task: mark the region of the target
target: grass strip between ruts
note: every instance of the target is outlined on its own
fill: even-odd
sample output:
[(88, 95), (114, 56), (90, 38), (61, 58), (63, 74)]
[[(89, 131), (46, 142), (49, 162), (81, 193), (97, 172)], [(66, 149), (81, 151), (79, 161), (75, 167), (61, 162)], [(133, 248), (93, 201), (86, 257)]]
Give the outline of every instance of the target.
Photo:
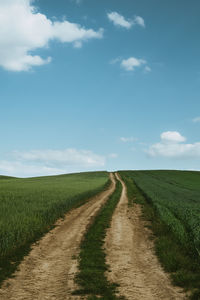
[(122, 189), (121, 183), (117, 179), (116, 189), (103, 206), (88, 229), (85, 235), (80, 247), (79, 262), (79, 272), (76, 276), (76, 283), (81, 287), (73, 294), (78, 294), (89, 295), (87, 298), (91, 300), (98, 299), (110, 300), (115, 299), (122, 299), (115, 295), (117, 291), (117, 284), (111, 284), (107, 279), (105, 273), (110, 267), (106, 264), (106, 256), (105, 251), (103, 247), (107, 229), (110, 225), (113, 213), (119, 201), (121, 195)]

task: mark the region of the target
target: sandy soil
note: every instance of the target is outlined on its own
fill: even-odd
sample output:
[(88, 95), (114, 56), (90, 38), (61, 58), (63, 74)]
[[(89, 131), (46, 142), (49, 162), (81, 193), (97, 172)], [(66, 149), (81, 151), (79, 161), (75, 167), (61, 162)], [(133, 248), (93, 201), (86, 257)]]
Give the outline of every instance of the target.
[(128, 299), (133, 300), (165, 300), (186, 299), (181, 289), (172, 286), (169, 279), (168, 275), (163, 271), (153, 250), (153, 242), (149, 239), (150, 231), (145, 226), (145, 222), (142, 218), (141, 207), (135, 204), (132, 208), (128, 207), (128, 200), (126, 194), (126, 187), (118, 175), (117, 176), (123, 185), (123, 189), (120, 201), (113, 215), (111, 226), (108, 231), (105, 244), (107, 256), (107, 262), (110, 266), (111, 272), (107, 272), (108, 279), (112, 282), (120, 283), (119, 291), (119, 295), (124, 296)]
[(78, 255), (80, 242), (87, 227), (104, 202), (106, 201), (108, 197), (115, 189), (115, 183), (114, 176), (111, 174), (112, 183), (109, 189), (98, 195), (82, 206), (73, 210), (65, 215), (64, 220), (59, 220), (56, 224), (57, 226), (32, 247), (30, 254), (26, 257), (20, 265), (19, 270), (15, 273), (15, 277), (5, 281), (0, 291), (0, 300), (58, 300), (81, 299), (81, 297), (71, 295), (71, 292), (75, 290), (74, 276), (77, 271), (77, 260), (73, 257)]

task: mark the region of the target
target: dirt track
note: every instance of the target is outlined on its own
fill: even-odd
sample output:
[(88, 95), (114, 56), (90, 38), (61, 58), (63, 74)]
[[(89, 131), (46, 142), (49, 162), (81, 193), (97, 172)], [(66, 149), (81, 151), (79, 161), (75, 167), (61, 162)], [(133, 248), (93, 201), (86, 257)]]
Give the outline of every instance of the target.
[(110, 266), (111, 272), (107, 272), (108, 279), (112, 282), (120, 284), (119, 291), (119, 295), (124, 296), (128, 299), (133, 300), (176, 300), (185, 299), (184, 295), (179, 288), (175, 288), (171, 284), (167, 274), (162, 269), (153, 251), (153, 243), (149, 238), (150, 233), (141, 217), (141, 209), (139, 205), (135, 205), (131, 208), (128, 207), (128, 200), (126, 194), (126, 187), (122, 180), (117, 176), (123, 185), (123, 189), (120, 201), (113, 216), (111, 226), (108, 231), (105, 244), (107, 256), (107, 262)]
[(114, 177), (111, 173), (112, 184), (108, 190), (103, 192), (95, 197), (84, 205), (67, 213), (65, 219), (57, 222), (56, 227), (42, 238), (37, 244), (33, 246), (30, 253), (19, 266), (19, 270), (15, 274), (15, 278), (10, 279), (5, 282), (0, 290), (0, 300), (59, 300), (80, 299), (80, 297), (75, 296), (71, 296), (71, 292), (75, 289), (74, 280), (73, 282), (74, 276), (77, 270), (77, 260), (73, 258), (78, 254), (81, 239), (91, 219), (97, 212), (101, 206), (106, 200), (109, 195), (114, 191), (115, 185)]
[[(73, 258), (78, 255), (81, 239), (89, 224), (107, 198), (115, 190), (115, 179), (111, 173), (112, 184), (110, 188), (92, 199), (82, 206), (67, 213), (65, 219), (57, 222), (57, 226), (32, 247), (30, 254), (24, 259), (16, 273), (14, 278), (5, 281), (0, 291), (0, 300), (72, 300), (85, 299), (84, 297), (72, 296), (71, 292), (75, 290), (74, 277), (77, 271), (77, 260)], [(108, 230), (105, 244), (107, 255), (107, 262), (110, 266), (111, 272), (107, 272), (108, 279), (112, 282), (120, 283), (119, 294), (126, 297), (127, 300), (178, 300), (185, 299), (184, 295), (181, 290), (172, 286), (167, 274), (163, 271), (153, 251), (153, 243), (149, 238), (150, 233), (141, 217), (141, 209), (139, 205), (134, 205), (134, 207), (128, 207), (128, 202), (125, 186), (117, 174), (117, 178), (122, 182), (123, 189), (120, 201), (113, 215), (111, 226)]]

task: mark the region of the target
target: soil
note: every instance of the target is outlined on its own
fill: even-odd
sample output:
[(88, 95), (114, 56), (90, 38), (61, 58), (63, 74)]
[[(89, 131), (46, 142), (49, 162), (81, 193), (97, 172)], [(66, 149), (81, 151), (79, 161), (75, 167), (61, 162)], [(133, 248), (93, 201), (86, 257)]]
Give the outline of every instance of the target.
[(117, 178), (121, 181), (123, 188), (121, 197), (112, 219), (111, 226), (108, 230), (105, 242), (105, 245), (107, 257), (107, 262), (110, 266), (110, 271), (106, 273), (110, 282), (114, 282), (119, 284), (119, 295), (131, 300), (175, 300), (186, 299), (185, 295), (181, 289), (173, 286), (170, 281), (168, 274), (165, 273), (160, 264), (154, 252), (154, 244), (151, 238), (152, 234), (147, 227), (147, 223), (143, 220), (142, 215), (141, 206), (136, 203), (133, 207), (128, 206), (128, 202), (125, 185), (117, 173)]

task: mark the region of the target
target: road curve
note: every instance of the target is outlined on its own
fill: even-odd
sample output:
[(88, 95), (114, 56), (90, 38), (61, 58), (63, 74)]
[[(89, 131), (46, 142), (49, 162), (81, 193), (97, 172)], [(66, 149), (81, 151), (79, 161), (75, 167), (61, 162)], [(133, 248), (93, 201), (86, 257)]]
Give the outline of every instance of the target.
[(149, 240), (150, 232), (145, 225), (145, 221), (142, 219), (141, 206), (136, 204), (132, 207), (128, 207), (128, 201), (126, 193), (126, 186), (117, 173), (117, 178), (122, 184), (123, 188), (120, 200), (112, 218), (111, 226), (108, 230), (105, 243), (107, 258), (107, 262), (110, 266), (110, 272), (107, 272), (107, 276), (110, 281), (120, 284), (119, 295), (131, 300), (177, 300), (186, 299), (181, 289), (172, 286), (168, 276), (163, 270), (160, 265), (157, 258), (154, 253), (154, 246), (152, 240)]
[(25, 257), (19, 267), (19, 270), (14, 273), (15, 277), (7, 280), (3, 284), (0, 290), (0, 300), (60, 300), (81, 299), (81, 297), (71, 295), (71, 292), (75, 290), (74, 277), (77, 271), (77, 259), (73, 259), (79, 254), (79, 248), (82, 237), (92, 219), (96, 214), (100, 208), (105, 202), (110, 194), (115, 190), (115, 180), (113, 174), (109, 174), (112, 182), (110, 187), (105, 191), (97, 195), (85, 204), (67, 213), (64, 220), (60, 220), (56, 223), (56, 227), (48, 233), (39, 241), (33, 246), (29, 255)]

